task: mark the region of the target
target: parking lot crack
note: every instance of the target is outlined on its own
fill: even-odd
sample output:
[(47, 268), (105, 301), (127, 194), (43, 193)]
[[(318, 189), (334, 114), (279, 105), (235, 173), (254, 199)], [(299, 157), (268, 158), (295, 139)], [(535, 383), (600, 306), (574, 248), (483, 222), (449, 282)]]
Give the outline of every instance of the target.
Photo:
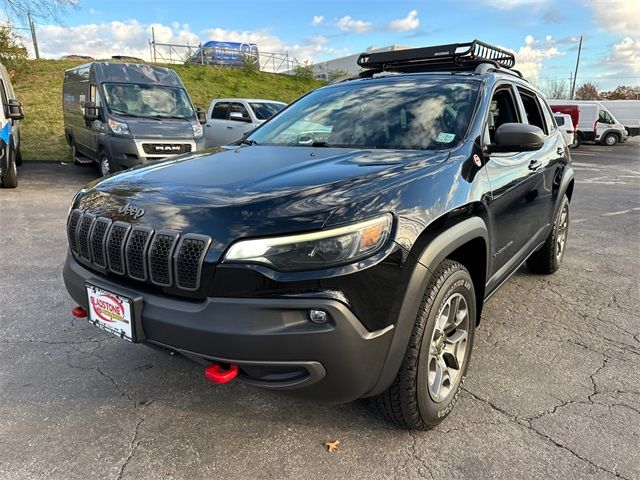
[[(428, 473), (431, 479), (434, 480), (435, 478), (431, 469), (423, 459), (419, 456), (416, 448), (417, 444), (417, 439), (415, 433), (409, 429), (408, 433), (412, 439), (412, 442), (410, 446), (411, 453), (411, 457), (421, 465)], [(420, 471), (418, 468), (418, 474)]]
[(121, 480), (127, 467), (129, 463), (134, 457), (140, 443), (138, 438), (140, 427), (145, 420), (144, 417), (139, 420), (135, 426), (131, 440), (129, 446), (129, 451), (127, 457), (120, 467), (116, 480)]

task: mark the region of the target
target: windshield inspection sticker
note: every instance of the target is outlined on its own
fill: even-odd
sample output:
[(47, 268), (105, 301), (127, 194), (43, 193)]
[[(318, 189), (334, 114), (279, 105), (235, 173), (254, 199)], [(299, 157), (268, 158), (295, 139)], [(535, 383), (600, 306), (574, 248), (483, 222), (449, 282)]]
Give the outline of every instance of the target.
[(449, 143), (453, 141), (455, 137), (455, 134), (451, 133), (446, 133), (442, 132), (438, 134), (436, 141), (440, 143)]

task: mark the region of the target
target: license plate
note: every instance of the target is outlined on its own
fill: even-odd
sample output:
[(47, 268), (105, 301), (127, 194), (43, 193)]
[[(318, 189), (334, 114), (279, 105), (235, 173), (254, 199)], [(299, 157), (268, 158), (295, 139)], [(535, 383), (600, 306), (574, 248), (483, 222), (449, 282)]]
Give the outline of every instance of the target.
[(96, 326), (114, 335), (132, 342), (135, 341), (133, 324), (132, 307), (132, 301), (125, 297), (89, 284), (86, 285), (89, 303), (89, 321)]

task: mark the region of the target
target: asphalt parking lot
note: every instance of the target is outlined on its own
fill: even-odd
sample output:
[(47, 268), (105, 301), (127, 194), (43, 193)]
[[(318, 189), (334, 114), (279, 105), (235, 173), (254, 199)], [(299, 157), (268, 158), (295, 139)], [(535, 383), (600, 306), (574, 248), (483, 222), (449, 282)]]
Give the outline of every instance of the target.
[[(19, 172), (20, 188), (0, 192), (0, 478), (108, 479), (211, 478), (435, 478), (640, 478), (640, 138), (612, 147), (583, 145), (572, 153), (577, 179), (572, 205), (569, 243), (562, 269), (551, 277), (534, 276), (523, 267), (486, 305), (463, 395), (449, 419), (431, 432), (406, 432), (384, 423), (364, 401), (338, 406), (317, 405), (236, 383), (217, 387), (203, 380), (202, 369), (180, 358), (119, 340), (70, 315), (73, 304), (62, 283), (62, 266), (66, 252), (65, 222), (71, 197), (79, 186), (93, 178), (93, 170), (57, 163), (26, 163)], [(339, 452), (327, 453), (324, 441), (340, 439)]]

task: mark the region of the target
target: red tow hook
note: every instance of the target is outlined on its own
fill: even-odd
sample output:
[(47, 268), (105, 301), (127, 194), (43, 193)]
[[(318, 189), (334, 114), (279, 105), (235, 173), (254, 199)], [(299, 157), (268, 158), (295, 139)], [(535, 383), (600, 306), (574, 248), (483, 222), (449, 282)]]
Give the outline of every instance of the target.
[(224, 384), (229, 382), (235, 378), (239, 372), (238, 366), (234, 364), (231, 364), (228, 369), (224, 369), (221, 364), (214, 363), (205, 368), (205, 378), (210, 381), (214, 383), (220, 384)]
[(84, 308), (80, 306), (75, 306), (71, 311), (72, 315), (77, 318), (86, 318), (87, 316), (87, 312)]

